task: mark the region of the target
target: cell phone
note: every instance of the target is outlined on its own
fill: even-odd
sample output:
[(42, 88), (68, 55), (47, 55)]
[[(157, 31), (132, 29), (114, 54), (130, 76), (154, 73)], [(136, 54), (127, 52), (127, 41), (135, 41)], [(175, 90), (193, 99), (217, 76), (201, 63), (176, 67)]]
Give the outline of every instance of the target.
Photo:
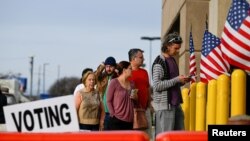
[(131, 91), (131, 95), (137, 94), (138, 93), (138, 89), (132, 89)]
[(191, 74), (187, 77), (190, 78), (197, 76), (195, 74)]

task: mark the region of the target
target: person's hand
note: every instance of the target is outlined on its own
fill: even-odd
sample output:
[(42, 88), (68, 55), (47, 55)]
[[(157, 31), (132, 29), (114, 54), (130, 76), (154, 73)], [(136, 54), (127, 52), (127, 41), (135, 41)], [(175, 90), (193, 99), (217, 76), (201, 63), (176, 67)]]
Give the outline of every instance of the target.
[(99, 129), (99, 131), (103, 131), (104, 130), (104, 126), (100, 126)]
[(150, 104), (149, 108), (152, 115), (155, 111), (152, 105)]
[(185, 84), (187, 79), (187, 77), (183, 75), (181, 75), (180, 74), (179, 79), (182, 84)]
[(179, 78), (180, 82), (183, 84), (187, 83), (191, 81), (191, 77), (190, 76), (180, 75)]
[(116, 69), (114, 70), (117, 76), (119, 76), (119, 71), (120, 70)]
[(185, 83), (190, 82), (191, 81), (191, 77), (193, 76), (186, 76), (184, 79)]
[(104, 130), (104, 122), (102, 120), (99, 125), (99, 130), (102, 131)]
[(137, 95), (138, 89), (132, 89), (130, 94), (130, 98), (134, 100), (137, 100), (138, 98), (138, 93)]

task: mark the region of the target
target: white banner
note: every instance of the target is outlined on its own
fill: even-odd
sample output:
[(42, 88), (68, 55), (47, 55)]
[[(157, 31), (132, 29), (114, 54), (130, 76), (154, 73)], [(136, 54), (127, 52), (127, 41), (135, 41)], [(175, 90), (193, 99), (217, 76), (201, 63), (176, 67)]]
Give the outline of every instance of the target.
[(73, 95), (65, 96), (60, 97), (41, 100), (31, 102), (16, 104), (4, 107), (4, 111), (5, 115), (7, 131), (22, 132), (70, 132), (79, 131), (79, 127)]

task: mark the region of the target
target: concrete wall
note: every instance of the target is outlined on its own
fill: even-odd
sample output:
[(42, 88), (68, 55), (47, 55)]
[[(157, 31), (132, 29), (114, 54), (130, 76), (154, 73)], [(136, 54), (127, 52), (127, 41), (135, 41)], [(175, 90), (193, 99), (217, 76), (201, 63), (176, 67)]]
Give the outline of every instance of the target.
[(210, 0), (209, 11), (209, 31), (215, 35), (219, 37), (221, 37), (222, 31), (226, 20), (227, 14), (231, 4), (231, 0)]

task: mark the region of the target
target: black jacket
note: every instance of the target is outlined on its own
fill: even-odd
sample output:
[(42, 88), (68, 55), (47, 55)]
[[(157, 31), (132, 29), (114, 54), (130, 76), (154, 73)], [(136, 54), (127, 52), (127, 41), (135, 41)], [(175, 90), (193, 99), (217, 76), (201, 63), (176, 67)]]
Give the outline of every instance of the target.
[(5, 123), (5, 119), (4, 114), (3, 107), (7, 105), (7, 98), (4, 94), (0, 93), (0, 122), (1, 124)]

